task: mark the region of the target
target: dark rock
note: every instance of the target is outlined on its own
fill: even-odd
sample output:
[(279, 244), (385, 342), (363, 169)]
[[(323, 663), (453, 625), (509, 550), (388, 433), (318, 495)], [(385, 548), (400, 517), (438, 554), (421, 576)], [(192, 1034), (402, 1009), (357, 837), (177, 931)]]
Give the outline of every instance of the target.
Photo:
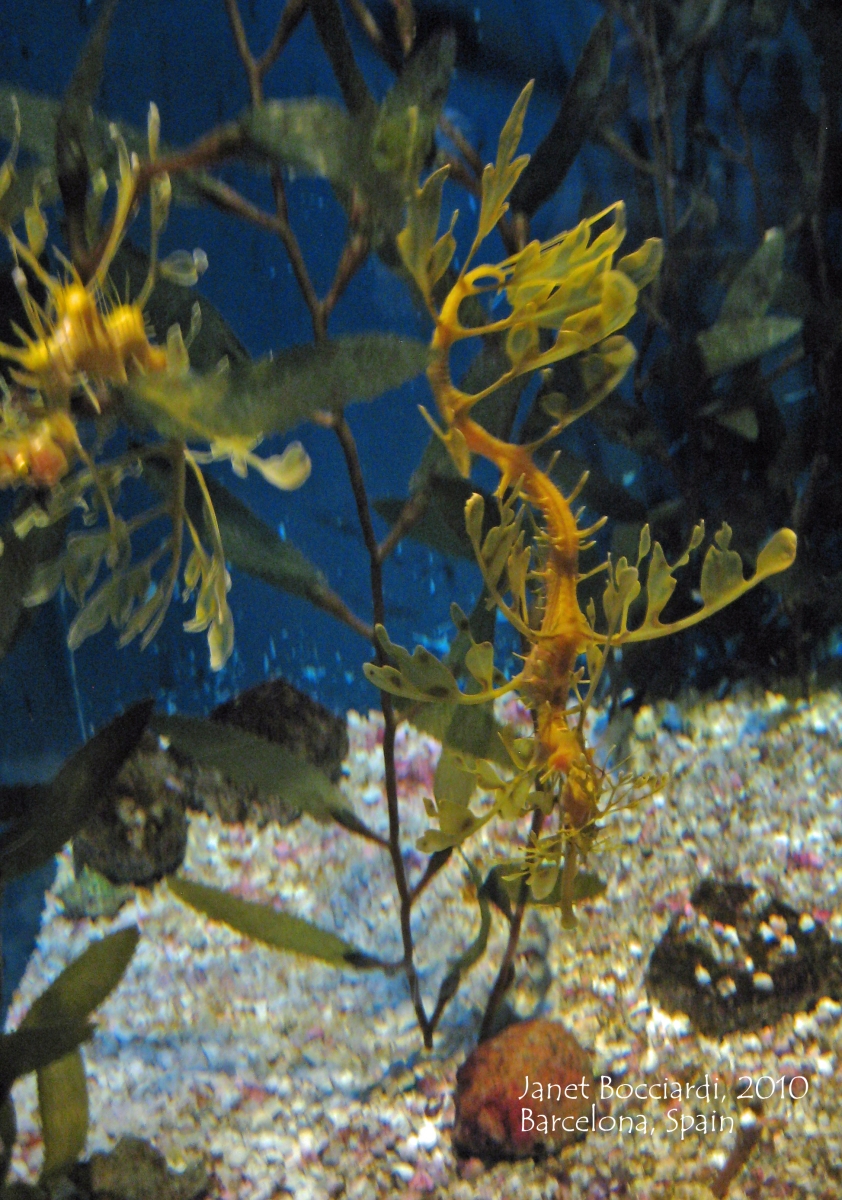
[[(584, 1131), (571, 1128), (579, 1117), (589, 1117), (594, 1099), (594, 1084), (589, 1057), (563, 1025), (542, 1018), (511, 1025), (495, 1036), (479, 1044), (457, 1073), (453, 1143), (460, 1156), (487, 1160), (514, 1159), (553, 1153), (585, 1136)], [(528, 1095), (522, 1098), (528, 1078)], [(546, 1131), (540, 1118), (546, 1118)]]
[(146, 734), (136, 752), (128, 759), (113, 786), (105, 796), (98, 812), (73, 839), (74, 867), (78, 879), (86, 866), (99, 873), (113, 884), (149, 884), (175, 871), (183, 862), (187, 839), (187, 825), (184, 789), (175, 774), (172, 759), (162, 750), (153, 734)]
[[(211, 720), (231, 725), (284, 747), (316, 766), (334, 782), (340, 778), (341, 766), (349, 748), (347, 722), (281, 678), (259, 684), (213, 710)], [(220, 817), (225, 822), (238, 823), (248, 820), (262, 826), (272, 819), (286, 825), (301, 814), (280, 796), (267, 797), (255, 787), (233, 783), (217, 770), (195, 766), (184, 766), (185, 780), (189, 779), (188, 805)]]
[(94, 1153), (89, 1161), (75, 1166), (70, 1173), (71, 1180), (83, 1195), (95, 1200), (196, 1200), (207, 1195), (209, 1184), (207, 1173), (201, 1165), (190, 1167), (180, 1173), (168, 1168), (165, 1157), (149, 1143), (137, 1137), (124, 1136), (110, 1153)]
[(811, 1010), (821, 998), (842, 999), (842, 948), (833, 943), (824, 927), (808, 914), (799, 914), (782, 902), (757, 895), (754, 888), (744, 883), (705, 880), (696, 888), (685, 911), (676, 915), (650, 958), (647, 974), (648, 991), (668, 1012), (684, 1011), (698, 1031), (709, 1036), (722, 1036), (734, 1030), (756, 1030), (779, 1020), (783, 1014)]

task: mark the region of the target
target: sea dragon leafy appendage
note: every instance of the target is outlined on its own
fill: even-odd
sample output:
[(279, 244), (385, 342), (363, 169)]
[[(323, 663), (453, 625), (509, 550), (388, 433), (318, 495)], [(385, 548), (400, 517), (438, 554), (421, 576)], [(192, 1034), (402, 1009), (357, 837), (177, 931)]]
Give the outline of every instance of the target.
[[(495, 672), (491, 645), (472, 643), (465, 660), (471, 690), (463, 691), (449, 668), (419, 647), (412, 656), (377, 628), (380, 645), (392, 665), (366, 667), (367, 678), (379, 688), (410, 701), (486, 704), (507, 693), (517, 693), (534, 718), (531, 738), (500, 732), (512, 765), (503, 775), (493, 763), (456, 754), (460, 764), (494, 800), (478, 815), (464, 796), (427, 801), (428, 814), (439, 822), (418, 843), (427, 853), (458, 845), (496, 814), (510, 820), (537, 811), (551, 819), (548, 832), (533, 833), (517, 872), (526, 873), (535, 899), (556, 899), (566, 924), (572, 924), (576, 874), (608, 812), (660, 786), (660, 779), (611, 774), (598, 765), (585, 737), (585, 717), (611, 647), (662, 637), (696, 624), (793, 562), (797, 540), (790, 529), (779, 530), (760, 553), (754, 574), (746, 581), (740, 557), (729, 546), (731, 531), (724, 523), (704, 557), (700, 580), (701, 608), (680, 620), (660, 621), (676, 585), (675, 574), (704, 539), (704, 524), (695, 526), (684, 554), (672, 565), (644, 526), (635, 563), (608, 560), (583, 575), (578, 562), (605, 518), (582, 529), (571, 507), (585, 480), (567, 498), (535, 460), (535, 451), (612, 392), (636, 358), (632, 343), (619, 332), (635, 314), (639, 290), (656, 278), (662, 258), (662, 242), (650, 238), (634, 253), (613, 262), (626, 230), (621, 201), (545, 243), (532, 242), (500, 264), (470, 267), (479, 246), (508, 208), (507, 200), (529, 157), (515, 157), (530, 87), (525, 88), (501, 133), (496, 164), (485, 167), (477, 235), (440, 308), (433, 293), (455, 256), (453, 225), (438, 237), (442, 189), (448, 168), (433, 172), (409, 202), (407, 224), (397, 240), (402, 259), (423, 296), (434, 323), (428, 377), (442, 426), (426, 415), (463, 477), (469, 477), (472, 456), (481, 456), (498, 467), (500, 523), (483, 537), (484, 500), (475, 493), (466, 504), (467, 528), (490, 600), (530, 646), (521, 671), (508, 681)], [(561, 396), (546, 404), (554, 424), (539, 442), (517, 445), (495, 437), (470, 415), (480, 400), (511, 380), (577, 354), (585, 398), (574, 408)], [(510, 367), (493, 384), (476, 394), (463, 393), (451, 380), (450, 351), (463, 338), (503, 334)], [(490, 293), (507, 300), (506, 314), (479, 325), (463, 326), (459, 313), (464, 301)], [(583, 611), (577, 591), (583, 579), (605, 571), (601, 622), (592, 600)], [(641, 591), (640, 566), (648, 558), (644, 619), (629, 628), (629, 610)], [(529, 545), (524, 521), (527, 511), (535, 514), (538, 533)]]

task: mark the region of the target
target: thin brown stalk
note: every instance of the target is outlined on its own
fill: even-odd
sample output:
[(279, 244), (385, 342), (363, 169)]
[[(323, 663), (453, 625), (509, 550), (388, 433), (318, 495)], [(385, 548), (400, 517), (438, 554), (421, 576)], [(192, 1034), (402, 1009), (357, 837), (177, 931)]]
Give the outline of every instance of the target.
[[(488, 1000), (480, 1029), (479, 1041), (483, 1041), (490, 1035), (497, 1011), (511, 985), (514, 969), (514, 962), (529, 896), (529, 885), (525, 875), (521, 881), (515, 907), (510, 921), (508, 942), (497, 975)], [(529, 840), (537, 840), (540, 834), (544, 818), (543, 813), (537, 808), (533, 814)]]
[[(395, 760), (395, 738), (397, 723), (391, 696), (381, 691), (381, 703), (384, 719), (383, 755), (389, 828), (389, 850), (399, 898), (401, 932), (404, 951), (404, 970), (413, 1004), (426, 1048), (432, 1045), (432, 1031), (424, 1006), (414, 959), (414, 951), (410, 920), (412, 899), (403, 859), (400, 838), (400, 821)], [(370, 578), (375, 623), (382, 624), (386, 618), (381, 562), (356, 444), (343, 413), (333, 417), (332, 423), (344, 455), (362, 532), (370, 563)], [(375, 657), (378, 665), (385, 665), (386, 661), (380, 644), (374, 640)]]
[(453, 144), (468, 164), (477, 182), (481, 179), (484, 169), (484, 164), (482, 158), (456, 125), (452, 123), (443, 112), (439, 119), (439, 127), (445, 135)]
[(404, 504), (395, 523), (388, 534), (378, 546), (378, 558), (382, 564), (392, 553), (398, 544), (409, 532), (423, 515), (429, 505), (429, 493), (423, 488), (411, 495)]
[(353, 15), (376, 51), (392, 70), (399, 72), (401, 65), (401, 61), (388, 42), (370, 10), (363, 0), (348, 0), (348, 5)]
[(637, 154), (615, 131), (604, 127), (598, 133), (598, 139), (608, 148), (639, 171), (651, 177), (657, 176), (657, 170), (651, 161)]
[(320, 40), (329, 60), (349, 112), (353, 115), (360, 115), (366, 112), (373, 112), (375, 104), (361, 71), (356, 63), (338, 0), (310, 0), (310, 11)]
[[(767, 227), (767, 222), (762, 187), (754, 156), (751, 134), (740, 102), (739, 95), (743, 80), (736, 83), (730, 78), (722, 51), (718, 51), (716, 55), (717, 68), (727, 93), (743, 145), (743, 153), (737, 159), (748, 173), (751, 181), (758, 232), (762, 236)], [(725, 148), (721, 147), (722, 153), (726, 153)]]
[(366, 234), (352, 232), (344, 248), (337, 267), (333, 281), (322, 302), (322, 309), (325, 319), (329, 317), (348, 285), (367, 257), (370, 249), (370, 240)]
[(261, 77), (254, 58), (251, 53), (242, 20), (236, 0), (223, 0), (232, 30), (235, 44), (246, 73), (248, 82), (251, 103), (255, 108), (262, 103), (262, 94)]
[(277, 232), (283, 243), (296, 280), (311, 317), (316, 342), (324, 340), (327, 335), (325, 315), (308, 271), (301, 247), (289, 221), (284, 182), (280, 170), (275, 167), (271, 175), (273, 194), (275, 201), (278, 226)]
[(287, 0), (272, 39), (263, 54), (257, 61), (257, 69), (262, 80), (282, 51), (285, 45), (307, 11), (308, 0)]
[(750, 1126), (739, 1125), (735, 1144), (725, 1163), (709, 1186), (711, 1194), (719, 1200), (725, 1200), (730, 1189), (731, 1184), (746, 1164), (763, 1132), (763, 1121), (759, 1118)]

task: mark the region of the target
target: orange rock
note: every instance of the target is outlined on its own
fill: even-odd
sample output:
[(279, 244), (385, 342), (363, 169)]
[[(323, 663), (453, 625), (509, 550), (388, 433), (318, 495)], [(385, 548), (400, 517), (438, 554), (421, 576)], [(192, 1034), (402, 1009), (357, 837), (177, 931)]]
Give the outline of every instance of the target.
[(589, 1058), (572, 1035), (559, 1022), (537, 1019), (510, 1026), (478, 1046), (457, 1073), (453, 1141), (458, 1154), (486, 1159), (513, 1159), (552, 1153), (586, 1135), (596, 1094)]

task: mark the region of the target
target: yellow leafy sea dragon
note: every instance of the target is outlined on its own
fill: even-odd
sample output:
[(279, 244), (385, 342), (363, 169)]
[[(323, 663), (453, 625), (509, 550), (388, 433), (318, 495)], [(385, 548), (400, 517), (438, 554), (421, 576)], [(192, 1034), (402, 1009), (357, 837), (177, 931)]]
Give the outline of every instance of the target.
[[(496, 814), (511, 820), (536, 811), (552, 823), (533, 835), (516, 872), (526, 873), (534, 898), (558, 901), (565, 924), (572, 925), (577, 869), (590, 850), (603, 817), (641, 791), (651, 792), (661, 781), (624, 774), (614, 779), (598, 765), (585, 737), (585, 718), (608, 654), (612, 647), (659, 638), (693, 626), (793, 562), (797, 546), (794, 532), (780, 529), (760, 552), (754, 574), (746, 581), (739, 555), (729, 548), (731, 529), (724, 523), (704, 557), (700, 579), (701, 609), (679, 620), (662, 622), (661, 615), (677, 584), (674, 575), (705, 538), (702, 522), (694, 528), (685, 552), (672, 564), (644, 526), (635, 563), (608, 560), (582, 574), (578, 560), (605, 519), (582, 529), (571, 507), (587, 477), (566, 497), (534, 460), (535, 450), (601, 401), (618, 384), (636, 357), (632, 344), (618, 332), (635, 315), (638, 291), (656, 277), (662, 258), (661, 241), (652, 238), (632, 254), (613, 262), (625, 232), (624, 204), (617, 203), (546, 243), (531, 242), (501, 264), (470, 267), (478, 248), (508, 208), (507, 198), (529, 159), (515, 156), (531, 85), (522, 92), (500, 136), (496, 164), (485, 167), (477, 232), (467, 257), (439, 308), (433, 293), (456, 251), (452, 227), (437, 237), (445, 167), (429, 176), (409, 204), (407, 225), (397, 239), (403, 262), (420, 289), (435, 325), (428, 377), (442, 426), (425, 414), (465, 479), (477, 454), (497, 467), (500, 523), (483, 537), (484, 500), (476, 493), (466, 502), (466, 525), (490, 600), (530, 646), (521, 671), (506, 682), (494, 671), (492, 644), (472, 642), (464, 661), (473, 691), (462, 691), (450, 669), (420, 646), (412, 655), (389, 641), (381, 625), (376, 632), (391, 665), (366, 665), (366, 676), (379, 688), (410, 701), (478, 705), (515, 692), (532, 714), (535, 732), (528, 738), (500, 730), (512, 767), (503, 774), (489, 761), (461, 756), (459, 765), (473, 775), (468, 792), (427, 801), (428, 814), (439, 822), (418, 843), (428, 853), (458, 845)], [(470, 415), (476, 403), (510, 380), (577, 354), (586, 399), (575, 409), (557, 396), (552, 429), (538, 442), (519, 446), (494, 437)], [(451, 380), (450, 351), (463, 338), (505, 333), (509, 370), (478, 394), (465, 394)], [(507, 314), (471, 328), (460, 323), (460, 308), (467, 299), (488, 294), (506, 296)], [(577, 591), (584, 580), (605, 572), (601, 621), (592, 600), (582, 609)], [(645, 615), (630, 629), (628, 611), (641, 592), (641, 566), (648, 558)], [(488, 791), (494, 800), (480, 815), (468, 804), (474, 784)], [(527, 512), (535, 515), (538, 533), (530, 546), (523, 526)], [(540, 336), (543, 330), (554, 334), (551, 346)], [(466, 620), (457, 613), (457, 622), (466, 633)]]
[[(27, 241), (21, 240), (1, 213), (0, 224), (16, 262), (13, 274), (30, 329), (15, 328), (20, 345), (0, 344), (0, 358), (11, 364), (12, 391), (6, 388), (0, 415), (0, 489), (24, 484), (49, 492), (47, 503), (32, 505), (15, 524), (18, 537), (34, 525), (47, 525), (80, 506), (95, 521), (101, 508), (107, 518), (107, 529), (70, 535), (58, 573), (52, 563), (25, 602), (40, 603), (63, 581), (82, 608), (68, 632), (72, 649), (111, 620), (121, 631), (121, 645), (141, 634), (144, 647), (158, 631), (178, 583), (185, 527), (192, 547), (184, 571), (185, 594), (197, 593), (195, 616), (184, 625), (189, 632), (207, 631), (212, 669), (221, 669), (233, 650), (234, 624), (226, 596), (230, 586), (218, 523), (199, 464), (227, 458), (240, 476), (251, 466), (285, 491), (302, 485), (309, 475), (310, 461), (299, 442), (291, 444), (283, 455), (260, 458), (252, 452), (260, 438), (229, 437), (212, 440), (208, 451), (192, 451), (179, 439), (133, 452), (111, 462), (95, 464), (78, 436), (74, 405), (79, 397), (87, 397), (90, 412), (97, 417), (109, 406), (110, 388), (142, 373), (178, 378), (190, 370), (187, 346), (199, 330), (200, 308), (195, 304), (189, 337), (184, 339), (178, 324), (169, 328), (166, 347), (151, 343), (144, 310), (158, 276), (189, 287), (208, 263), (202, 251), (177, 252), (159, 263), (158, 242), (168, 217), (172, 191), (168, 173), (152, 170), (158, 157), (160, 122), (156, 105), (150, 105), (148, 127), (151, 251), (147, 278), (136, 299), (121, 301), (108, 276), (138, 203), (139, 159), (130, 154), (116, 126), (110, 127), (119, 158), (115, 208), (90, 278), (83, 280), (75, 267), (56, 252), (65, 269), (64, 279), (52, 276), (40, 262), (48, 236), (38, 190), (24, 213)], [(138, 474), (148, 454), (170, 460), (172, 483), (168, 503), (125, 522), (113, 510), (112, 499), (126, 476)], [(131, 564), (131, 535), (162, 516), (170, 518), (171, 532), (143, 562)], [(209, 550), (185, 508), (186, 468), (193, 472), (201, 497)], [(93, 242), (108, 184), (101, 169), (93, 177), (87, 215)], [(13, 177), (19, 134), (19, 115), (16, 110), (16, 136), (0, 172), (0, 202), (8, 190)], [(32, 296), (23, 266), (46, 292), (44, 307)], [(110, 576), (88, 597), (103, 562), (110, 568)], [(157, 580), (152, 572), (163, 558), (170, 561)], [(74, 461), (81, 460), (81, 470), (69, 476)], [(95, 496), (93, 512), (85, 496), (90, 491)]]

